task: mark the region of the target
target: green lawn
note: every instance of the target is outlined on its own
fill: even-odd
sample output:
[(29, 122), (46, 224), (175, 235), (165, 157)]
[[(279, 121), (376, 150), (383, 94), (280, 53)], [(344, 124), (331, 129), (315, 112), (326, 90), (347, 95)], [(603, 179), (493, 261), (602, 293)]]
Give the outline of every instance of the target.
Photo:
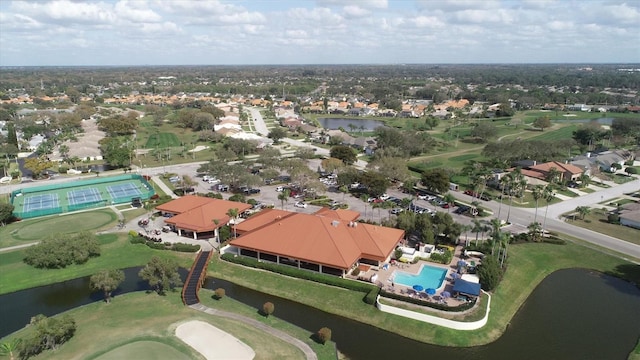
[[(168, 359), (204, 359), (200, 355), (174, 335), (176, 327), (183, 322), (193, 320), (205, 321), (231, 334), (251, 347), (256, 353), (255, 360), (280, 359), (302, 359), (303, 355), (299, 349), (257, 329), (239, 322), (202, 313), (184, 306), (177, 291), (161, 297), (154, 293), (137, 292), (115, 297), (110, 305), (98, 302), (74, 309), (66, 312), (76, 320), (77, 331), (73, 338), (54, 352), (45, 353), (37, 359), (152, 359), (151, 355), (159, 349), (149, 349), (149, 353), (138, 353), (153, 342), (164, 344), (162, 348), (169, 351), (155, 358)], [(313, 343), (308, 332), (277, 319), (277, 311), (267, 319), (257, 315), (256, 311), (225, 297), (216, 306), (225, 309), (236, 309), (238, 313), (251, 314), (260, 321), (284, 331), (300, 340), (309, 344), (318, 352), (318, 358), (324, 360), (335, 359), (335, 344), (328, 344), (324, 346)], [(32, 329), (26, 328), (11, 335), (10, 337), (23, 337)], [(121, 353), (123, 357), (113, 357)], [(208, 296), (201, 293), (201, 297)], [(1, 340), (7, 341), (9, 337)]]
[(153, 250), (142, 244), (131, 245), (126, 234), (108, 234), (98, 236), (101, 243), (101, 256), (91, 259), (84, 265), (72, 265), (62, 269), (38, 269), (26, 264), (22, 261), (25, 250), (20, 250), (0, 253), (0, 294), (3, 294), (34, 287), (63, 281), (91, 275), (102, 269), (117, 269), (145, 265), (152, 256), (169, 257), (176, 259), (182, 267), (190, 268), (194, 257), (192, 253), (179, 253), (171, 251)]
[[(587, 266), (596, 270), (624, 277), (640, 284), (640, 268), (634, 273), (624, 272), (631, 263), (586, 247), (570, 243), (566, 245), (536, 244), (522, 244), (511, 246), (509, 250), (510, 256), (508, 269), (500, 286), (493, 294), (490, 317), (487, 325), (479, 330), (462, 332), (443, 328), (381, 312), (362, 301), (364, 294), (330, 287), (317, 283), (280, 276), (276, 274), (256, 271), (215, 259), (209, 267), (209, 274), (228, 280), (253, 289), (298, 301), (321, 310), (349, 318), (381, 328), (418, 341), (447, 346), (473, 346), (485, 344), (496, 340), (505, 330), (512, 318), (533, 290), (547, 275), (559, 269)], [(590, 259), (587, 264), (583, 259)]]
[(176, 134), (167, 132), (158, 133), (152, 134), (148, 137), (145, 147), (151, 149), (155, 148), (159, 148), (176, 147), (182, 145)]
[(180, 360), (188, 360), (192, 357), (197, 357), (198, 355), (190, 353), (191, 354), (186, 354), (175, 348), (169, 345), (159, 341), (145, 340), (139, 340), (121, 346), (110, 351), (93, 359), (98, 360), (115, 360), (126, 359), (149, 360), (153, 360), (161, 358)]
[(600, 233), (639, 245), (640, 245), (640, 230), (625, 226), (622, 225), (612, 224), (607, 221), (607, 215), (600, 210), (592, 209), (591, 213), (585, 217), (585, 221), (578, 218), (575, 220), (569, 220), (571, 224), (578, 226)]
[[(554, 129), (547, 129), (543, 132), (540, 132), (540, 135), (535, 136), (531, 139), (538, 140), (553, 140), (551, 141), (566, 139), (571, 139), (574, 131), (578, 129), (578, 125), (572, 124), (570, 125), (560, 125), (561, 127), (556, 130)], [(555, 128), (559, 127), (555, 124)]]
[(101, 209), (92, 211), (43, 217), (19, 221), (0, 228), (0, 248), (14, 246), (41, 240), (52, 234), (69, 234), (84, 231), (99, 231), (111, 228), (117, 224), (117, 216), (111, 209)]

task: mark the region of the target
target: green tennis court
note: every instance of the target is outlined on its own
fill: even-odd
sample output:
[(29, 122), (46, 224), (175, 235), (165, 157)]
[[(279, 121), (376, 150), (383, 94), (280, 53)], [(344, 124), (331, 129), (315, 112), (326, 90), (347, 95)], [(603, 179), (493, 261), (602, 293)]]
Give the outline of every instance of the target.
[(100, 207), (131, 202), (133, 198), (148, 199), (155, 194), (153, 188), (144, 177), (137, 174), (127, 174), (117, 176), (87, 179), (60, 184), (41, 186), (16, 190), (11, 193), (11, 202), (14, 206), (14, 216), (24, 219)]

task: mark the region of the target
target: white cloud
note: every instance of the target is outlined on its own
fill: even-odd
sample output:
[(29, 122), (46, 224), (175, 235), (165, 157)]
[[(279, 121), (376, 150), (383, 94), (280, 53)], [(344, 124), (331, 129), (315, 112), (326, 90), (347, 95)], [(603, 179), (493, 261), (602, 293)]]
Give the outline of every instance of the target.
[(367, 9), (367, 8), (374, 9), (387, 9), (389, 5), (388, 0), (318, 0), (317, 2), (321, 7), (332, 6), (344, 6), (342, 7), (350, 6), (354, 6)]
[(134, 22), (159, 22), (163, 19), (159, 14), (152, 10), (147, 7), (147, 1), (129, 1), (125, 0), (123, 1), (119, 1), (115, 6), (115, 12), (119, 18), (125, 19)]
[(56, 0), (45, 3), (33, 2), (23, 2), (23, 1), (12, 3), (12, 9), (18, 13), (24, 13), (42, 22), (59, 23), (84, 24), (101, 24), (112, 23), (116, 17), (107, 4), (103, 3), (80, 3), (67, 0)]
[(347, 17), (358, 18), (370, 15), (371, 13), (370, 11), (361, 7), (357, 6), (350, 5), (343, 8), (343, 12)]

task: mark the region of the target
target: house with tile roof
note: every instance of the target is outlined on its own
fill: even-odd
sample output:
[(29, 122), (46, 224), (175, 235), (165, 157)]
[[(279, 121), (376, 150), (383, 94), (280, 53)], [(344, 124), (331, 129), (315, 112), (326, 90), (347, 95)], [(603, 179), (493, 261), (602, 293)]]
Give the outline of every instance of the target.
[(230, 242), (226, 252), (234, 252), (240, 255), (318, 272), (340, 276), (344, 276), (352, 269), (361, 264), (379, 266), (390, 260), (392, 253), (404, 236), (404, 230), (357, 222), (360, 213), (348, 210), (332, 210), (324, 208), (312, 214), (300, 213), (274, 209), (265, 210), (251, 217), (236, 226), (236, 230), (240, 236)]
[(199, 239), (218, 238), (218, 229), (223, 226), (228, 224), (232, 220), (227, 214), (230, 209), (237, 209), (239, 216), (251, 209), (251, 205), (243, 203), (224, 200), (191, 195), (187, 195), (158, 206), (155, 209), (163, 214), (166, 218), (165, 223), (178, 233), (179, 236), (191, 236), (195, 239)]
[(578, 180), (583, 173), (583, 169), (571, 164), (567, 164), (555, 161), (547, 162), (548, 163), (537, 164), (530, 166), (522, 171), (523, 175), (532, 177), (540, 179), (547, 179), (550, 173), (553, 168), (560, 172), (560, 177), (559, 181), (561, 182)]

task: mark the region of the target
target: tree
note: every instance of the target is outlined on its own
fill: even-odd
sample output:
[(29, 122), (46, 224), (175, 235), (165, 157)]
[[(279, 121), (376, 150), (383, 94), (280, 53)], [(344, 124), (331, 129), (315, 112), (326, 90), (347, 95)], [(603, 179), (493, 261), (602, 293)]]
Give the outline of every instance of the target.
[(117, 167), (129, 166), (131, 164), (131, 160), (133, 156), (133, 149), (129, 142), (122, 141), (115, 137), (108, 137), (100, 140), (100, 149), (106, 162), (110, 165)]
[(477, 267), (477, 273), (480, 279), (480, 283), (483, 290), (487, 291), (491, 291), (496, 288), (499, 283), (502, 276), (502, 271), (496, 258), (492, 256), (485, 256), (483, 259), (482, 264)]
[(290, 196), (290, 191), (287, 187), (287, 189), (285, 189), (279, 194), (278, 195), (278, 200), (282, 201), (281, 202), (281, 209), (284, 209), (284, 205), (286, 201), (287, 202)]
[(330, 150), (330, 157), (339, 159), (346, 165), (351, 165), (358, 159), (354, 151), (351, 147), (343, 145), (335, 145)]
[(281, 139), (285, 138), (287, 134), (286, 130), (280, 127), (275, 127), (277, 128), (274, 128), (269, 132), (268, 137), (272, 139), (274, 142), (274, 144), (279, 144)]
[(10, 360), (14, 360), (19, 351), (19, 347), (21, 342), (21, 338), (14, 338), (13, 340), (0, 344), (0, 356), (9, 356)]
[(551, 121), (549, 115), (544, 115), (546, 116), (539, 117), (534, 120), (533, 125), (533, 126), (541, 129), (543, 132), (545, 128), (549, 128), (551, 125)]
[(425, 120), (425, 124), (428, 125), (430, 130), (433, 130), (433, 128), (438, 126), (440, 121), (437, 117), (432, 116), (428, 116)]
[(11, 204), (7, 203), (0, 203), (0, 226), (4, 226), (14, 218), (13, 214), (14, 208), (15, 207)]
[(29, 170), (33, 173), (33, 178), (35, 179), (39, 178), (44, 171), (54, 166), (53, 162), (48, 160), (44, 157), (36, 157), (32, 158), (26, 158), (24, 163), (24, 167)]
[(445, 170), (441, 168), (436, 168), (434, 169), (429, 169), (424, 171), (421, 176), (421, 181), (423, 185), (430, 191), (441, 193), (443, 193), (448, 190), (450, 185), (450, 181), (449, 176)]
[(546, 224), (547, 214), (549, 205), (551, 201), (555, 198), (555, 194), (553, 190), (553, 184), (549, 184), (544, 187), (543, 194), (543, 198), (545, 199), (546, 203), (546, 207), (545, 214), (542, 227), (544, 229)]
[(628, 175), (629, 176), (636, 174), (638, 174), (638, 169), (630, 166), (625, 168), (625, 171)]
[(238, 208), (233, 208), (227, 210), (226, 214), (232, 221), (233, 219), (233, 237), (236, 238), (237, 236), (236, 227), (237, 219), (239, 212)]
[(535, 185), (532, 191), (532, 195), (535, 201), (535, 209), (534, 222), (538, 221), (537, 220), (538, 205), (539, 199), (541, 199), (544, 195), (544, 187), (541, 185)]
[(100, 247), (95, 234), (87, 232), (82, 232), (71, 235), (67, 235), (53, 234), (36, 245), (30, 247), (25, 250), (25, 255), (24, 262), (37, 268), (63, 268), (74, 263), (79, 264), (85, 263), (92, 257), (100, 256)]
[(178, 272), (178, 263), (171, 259), (166, 259), (154, 256), (139, 273), (139, 275), (143, 280), (147, 281), (152, 288), (160, 295), (165, 295), (165, 290), (168, 289), (173, 291), (176, 286), (183, 285)]
[(529, 231), (528, 230), (528, 235), (531, 240), (535, 242), (539, 241), (543, 230), (541, 224), (537, 222), (532, 222), (534, 223), (529, 224), (527, 228)]
[(90, 277), (90, 286), (92, 290), (97, 291), (102, 291), (104, 294), (106, 303), (109, 304), (111, 299), (111, 295), (113, 291), (117, 289), (119, 285), (123, 282), (125, 278), (125, 273), (121, 270), (102, 270), (95, 274)]
[(580, 216), (583, 221), (587, 215), (591, 212), (591, 209), (587, 206), (578, 206), (575, 210)]
[(581, 188), (586, 188), (589, 184), (591, 180), (590, 176), (584, 173), (580, 175), (579, 179)]
[(547, 175), (545, 179), (546, 180), (551, 183), (556, 184), (560, 183), (562, 178), (562, 173), (555, 167), (551, 167), (549, 170)]
[(58, 150), (61, 156), (66, 159), (68, 156), (70, 150), (68, 146), (64, 144), (63, 144), (59, 146)]
[(29, 358), (38, 354), (45, 350), (54, 350), (64, 343), (71, 339), (75, 333), (76, 329), (76, 324), (74, 319), (68, 315), (64, 315), (60, 317), (49, 318), (41, 314), (31, 317), (30, 326), (34, 328), (32, 336), (22, 341), (19, 345), (19, 350), (20, 358), (25, 359)]
[(324, 327), (323, 327), (316, 333), (319, 342), (323, 344), (331, 340), (332, 332), (330, 328)]
[(226, 293), (225, 289), (223, 288), (216, 288), (214, 292), (214, 297), (219, 300), (225, 297)]
[(263, 314), (267, 317), (273, 314), (275, 308), (274, 304), (270, 302), (265, 302), (267, 303), (264, 303), (262, 308)]
[(482, 142), (486, 142), (490, 139), (494, 137), (498, 134), (498, 129), (494, 125), (489, 123), (483, 122), (474, 127), (474, 128), (471, 132), (472, 136), (478, 139)]

